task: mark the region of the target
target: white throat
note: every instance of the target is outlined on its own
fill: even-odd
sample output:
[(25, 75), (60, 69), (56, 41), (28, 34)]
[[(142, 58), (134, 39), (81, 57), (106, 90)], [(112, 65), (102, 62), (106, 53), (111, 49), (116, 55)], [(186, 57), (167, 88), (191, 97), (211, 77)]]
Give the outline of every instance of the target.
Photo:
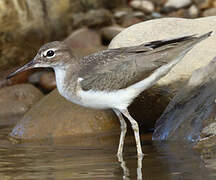
[(64, 91), (66, 87), (66, 80), (65, 82), (66, 76), (66, 70), (62, 68), (54, 68), (55, 73), (56, 81), (57, 88), (60, 94), (63, 95), (64, 93)]

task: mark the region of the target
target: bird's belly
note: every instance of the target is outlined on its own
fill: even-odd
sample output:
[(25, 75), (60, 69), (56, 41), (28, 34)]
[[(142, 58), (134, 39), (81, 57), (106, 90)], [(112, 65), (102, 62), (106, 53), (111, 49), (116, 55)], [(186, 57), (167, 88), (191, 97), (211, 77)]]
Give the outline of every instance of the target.
[(95, 91), (91, 90), (87, 91), (80, 90), (78, 93), (79, 98), (80, 96), (81, 101), (81, 105), (88, 107), (99, 109), (115, 108), (120, 109), (124, 109), (128, 107), (136, 96), (137, 95), (135, 90), (131, 89), (120, 89), (122, 90), (110, 91), (112, 92), (102, 91)]

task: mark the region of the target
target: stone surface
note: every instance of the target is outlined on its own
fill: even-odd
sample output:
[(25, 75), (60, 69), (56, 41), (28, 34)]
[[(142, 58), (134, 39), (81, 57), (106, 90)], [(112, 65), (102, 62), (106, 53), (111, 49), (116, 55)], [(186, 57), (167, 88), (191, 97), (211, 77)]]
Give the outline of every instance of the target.
[(142, 20), (138, 18), (133, 16), (134, 15), (129, 15), (125, 16), (122, 20), (121, 25), (122, 26), (125, 28), (133, 25), (138, 23), (142, 22)]
[(101, 31), (102, 38), (107, 41), (110, 41), (118, 34), (123, 30), (125, 29), (119, 26), (115, 25), (116, 26), (110, 26), (102, 28)]
[(216, 14), (216, 8), (212, 8), (208, 9), (203, 12), (203, 16), (206, 16), (204, 17), (209, 16), (215, 16)]
[(90, 54), (103, 49), (106, 48), (102, 46), (101, 42), (101, 38), (99, 34), (96, 31), (88, 29), (89, 28), (82, 28), (73, 32), (64, 40), (67, 45), (71, 48), (73, 52), (75, 52), (77, 56), (82, 56)]
[(41, 87), (46, 90), (49, 91), (50, 91), (56, 88), (56, 83), (55, 76), (54, 72), (50, 71), (51, 72), (45, 72), (41, 75), (40, 79), (40, 83), (39, 81)]
[(168, 0), (165, 5), (165, 7), (173, 7), (177, 9), (185, 7), (191, 4), (191, 0)]
[(157, 120), (153, 137), (154, 140), (188, 140), (194, 142), (198, 141), (202, 137), (208, 137), (215, 134), (215, 125), (216, 103), (215, 104), (216, 95), (215, 91), (216, 85), (216, 77), (215, 73), (216, 69), (216, 57), (206, 66), (194, 71), (191, 77), (186, 85), (182, 87), (180, 91), (177, 94), (171, 101), (162, 115), (159, 120)]
[(91, 134), (103, 132), (107, 132), (119, 129), (119, 123), (116, 116), (110, 110), (104, 111), (90, 109), (79, 106), (72, 103), (60, 96), (56, 89), (52, 92), (46, 96), (42, 99), (29, 111), (25, 115), (12, 131), (11, 136), (18, 139), (28, 140), (39, 139), (45, 139), (53, 137), (59, 137)]
[(151, 1), (143, 0), (142, 1), (138, 0), (134, 0), (130, 2), (130, 6), (135, 9), (141, 10), (146, 13), (150, 13), (154, 11), (154, 5)]
[(198, 7), (198, 8), (202, 10), (203, 9), (205, 9), (211, 7), (212, 0), (193, 0), (194, 2)]
[(90, 11), (86, 13), (82, 13), (82, 12), (77, 14), (73, 14), (72, 17), (73, 26), (76, 28), (83, 27), (83, 26), (94, 27), (102, 27), (108, 25), (110, 25), (112, 22), (112, 17), (111, 12), (105, 9), (97, 9), (95, 10), (90, 10)]
[[(100, 133), (112, 132), (118, 130), (119, 133), (119, 123), (117, 118), (114, 113), (110, 110), (95, 110), (79, 106), (72, 103), (60, 96), (56, 89), (49, 94), (43, 98), (28, 111), (24, 116), (17, 124), (13, 130), (11, 136), (17, 139), (26, 140), (32, 140), (63, 137), (69, 136), (92, 135)], [(165, 107), (166, 107), (167, 103), (163, 96), (161, 96), (162, 92), (161, 93), (158, 89), (154, 91), (154, 97), (149, 94), (153, 92), (146, 91), (145, 94), (141, 94), (132, 104), (129, 108), (131, 114), (139, 123), (140, 129), (140, 133), (148, 129), (153, 127), (156, 119), (162, 112)], [(158, 104), (160, 106), (155, 105), (155, 97), (156, 97), (158, 102), (163, 101), (163, 108), (159, 102)], [(157, 107), (156, 110), (151, 107)], [(128, 123), (128, 127), (130, 130), (130, 126)]]
[(15, 122), (10, 122), (10, 119), (16, 119), (17, 115), (19, 117), (21, 116), (25, 113), (38, 101), (43, 97), (43, 94), (36, 88), (32, 85), (28, 84), (22, 84), (18, 85), (15, 85), (7, 87), (1, 88), (0, 91), (0, 124), (10, 124)]

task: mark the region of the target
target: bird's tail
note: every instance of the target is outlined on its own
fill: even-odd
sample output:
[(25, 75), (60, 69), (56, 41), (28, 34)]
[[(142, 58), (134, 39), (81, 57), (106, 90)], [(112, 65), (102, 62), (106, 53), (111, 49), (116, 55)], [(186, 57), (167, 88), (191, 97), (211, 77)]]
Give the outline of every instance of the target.
[(195, 35), (180, 37), (182, 38), (177, 38), (163, 41), (166, 42), (169, 44), (171, 44), (177, 42), (181, 44), (179, 44), (179, 48), (177, 51), (176, 56), (174, 56), (170, 62), (162, 66), (156, 70), (147, 78), (131, 86), (131, 88), (137, 89), (137, 93), (139, 93), (149, 88), (155, 84), (158, 80), (164, 76), (181, 60), (196, 44), (209, 37), (212, 33), (212, 31), (209, 32), (197, 37)]

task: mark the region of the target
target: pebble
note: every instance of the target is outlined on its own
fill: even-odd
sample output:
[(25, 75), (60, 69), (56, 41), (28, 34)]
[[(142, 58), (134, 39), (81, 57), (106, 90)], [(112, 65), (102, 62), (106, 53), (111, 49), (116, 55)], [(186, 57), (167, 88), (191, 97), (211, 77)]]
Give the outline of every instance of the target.
[(198, 17), (199, 11), (196, 5), (192, 5), (189, 9), (189, 15), (194, 18), (197, 17)]
[(135, 9), (141, 10), (146, 13), (150, 13), (154, 11), (155, 8), (153, 3), (151, 1), (143, 0), (142, 1), (138, 0), (134, 0), (130, 2), (130, 6)]
[(177, 9), (185, 7), (191, 4), (192, 3), (191, 0), (168, 0), (165, 5), (165, 7), (173, 7)]

